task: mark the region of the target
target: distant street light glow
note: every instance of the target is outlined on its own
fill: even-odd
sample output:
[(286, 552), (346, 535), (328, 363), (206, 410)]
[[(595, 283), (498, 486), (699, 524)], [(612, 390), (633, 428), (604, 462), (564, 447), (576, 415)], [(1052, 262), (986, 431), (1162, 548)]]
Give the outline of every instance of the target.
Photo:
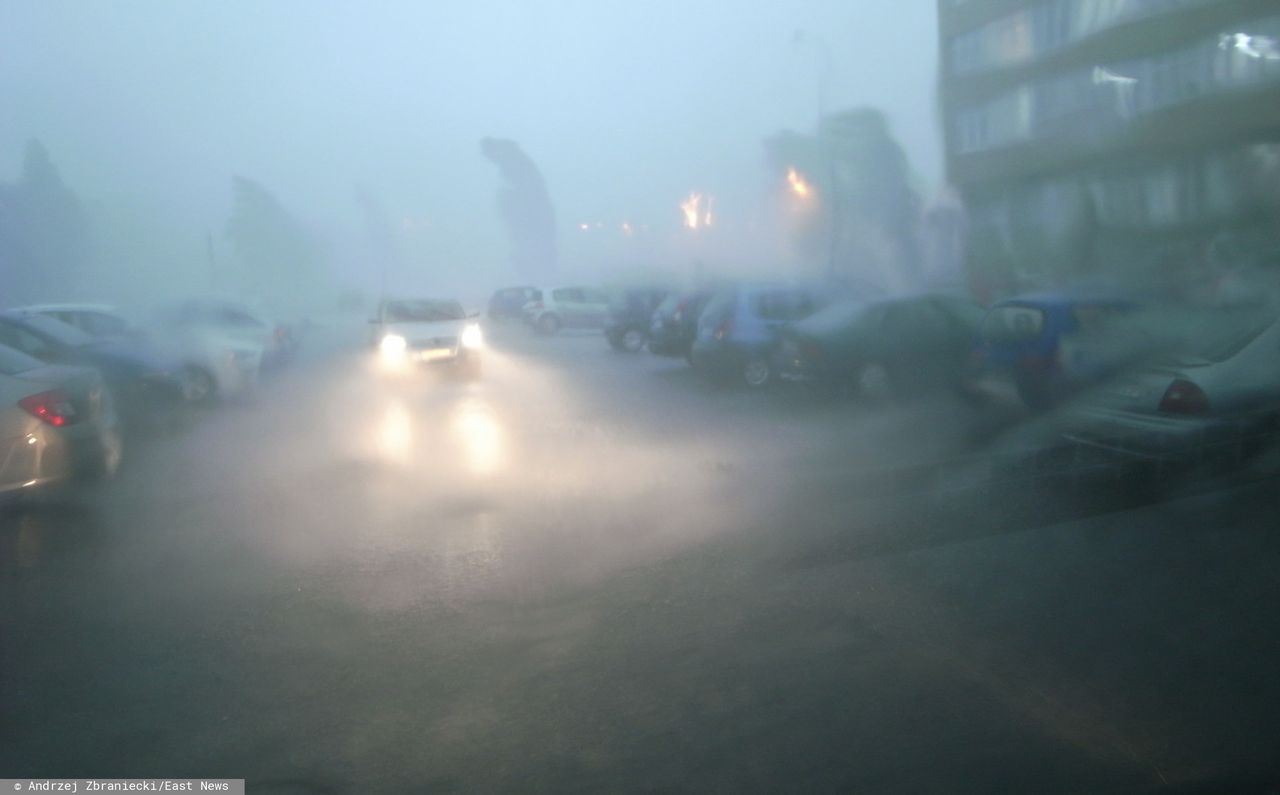
[(691, 192), (685, 201), (681, 203), (680, 207), (684, 217), (684, 225), (688, 228), (693, 230), (712, 225), (713, 219), (712, 209), (713, 197), (695, 192)]
[(793, 194), (803, 199), (809, 198), (812, 194), (812, 189), (808, 182), (799, 174), (795, 168), (789, 168), (787, 172), (787, 179), (789, 187)]

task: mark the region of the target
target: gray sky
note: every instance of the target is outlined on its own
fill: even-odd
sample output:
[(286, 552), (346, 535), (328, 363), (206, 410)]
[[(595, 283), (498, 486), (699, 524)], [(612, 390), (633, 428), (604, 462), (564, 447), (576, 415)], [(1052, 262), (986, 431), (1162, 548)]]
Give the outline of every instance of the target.
[(722, 218), (746, 223), (765, 186), (760, 140), (780, 128), (809, 129), (818, 111), (818, 89), (830, 51), (830, 108), (866, 103), (885, 109), (928, 195), (940, 181), (941, 159), (935, 107), (936, 27), (934, 0), (628, 0), (467, 0), (463, 2), (308, 2), (293, 0), (11, 2), (0, 35), (0, 180), (16, 175), (25, 138), (41, 137), (70, 183), (87, 199), (159, 208), (180, 236), (211, 226), (219, 234), (229, 207), (231, 173), (255, 177), (275, 192), (291, 210), (336, 241), (359, 233), (360, 217), (352, 198), (357, 184), (367, 185), (395, 215), (431, 221), (436, 245), (455, 256), (500, 257), (504, 249), (494, 205), (496, 173), (477, 151), (484, 135), (511, 137), (536, 159), (548, 180), (565, 235), (580, 221), (678, 223), (677, 203), (691, 188), (716, 194)]

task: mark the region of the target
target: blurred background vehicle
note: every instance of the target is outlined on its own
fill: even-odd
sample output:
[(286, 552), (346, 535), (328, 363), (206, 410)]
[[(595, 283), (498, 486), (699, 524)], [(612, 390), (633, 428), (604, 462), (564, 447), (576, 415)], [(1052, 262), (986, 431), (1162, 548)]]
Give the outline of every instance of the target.
[(381, 301), (374, 319), (370, 321), (377, 344), (379, 358), (384, 367), (397, 370), (412, 366), (449, 367), (469, 377), (479, 377), (482, 366), (483, 333), (476, 319), (478, 313), (469, 314), (458, 301), (445, 299), (397, 299)]
[(212, 326), (180, 322), (176, 313), (161, 314), (161, 323), (152, 334), (133, 325), (113, 307), (96, 304), (50, 304), (25, 307), (23, 311), (48, 315), (99, 339), (120, 340), (150, 347), (165, 356), (181, 361), (187, 401), (200, 403), (217, 398), (231, 398), (250, 393), (256, 385), (263, 353), (261, 345), (249, 339), (233, 337)]
[(118, 340), (98, 340), (73, 327), (45, 315), (14, 310), (0, 311), (0, 343), (48, 364), (92, 367), (100, 371), (127, 426), (137, 428), (166, 424), (187, 398), (187, 387), (180, 362), (163, 356), (143, 343)]
[(539, 290), (541, 297), (535, 298), (524, 306), (523, 313), (525, 322), (541, 334), (553, 334), (562, 329), (603, 329), (610, 316), (610, 298), (607, 292), (599, 288), (570, 286)]
[(974, 391), (991, 398), (1008, 400), (1013, 393), (1028, 407), (1038, 410), (1050, 408), (1075, 392), (1106, 377), (1112, 371), (1107, 361), (1081, 355), (1069, 356), (1070, 346), (1063, 341), (1075, 334), (1096, 334), (1117, 317), (1133, 311), (1138, 305), (1133, 298), (1099, 294), (1040, 293), (1005, 299), (991, 307), (982, 323), (980, 344), (975, 353)]
[(670, 292), (666, 287), (634, 287), (621, 290), (613, 296), (609, 306), (609, 316), (604, 333), (611, 347), (616, 350), (634, 353), (641, 351), (646, 345), (654, 311)]
[(533, 301), (541, 300), (542, 294), (538, 288), (530, 286), (513, 287), (501, 288), (495, 291), (489, 301), (487, 309), (487, 316), (490, 320), (497, 321), (517, 320), (522, 318), (525, 305)]
[(670, 293), (653, 312), (648, 333), (648, 347), (651, 352), (661, 356), (691, 358), (691, 349), (697, 333), (698, 318), (713, 294), (711, 289)]
[(782, 328), (774, 365), (781, 378), (850, 393), (874, 401), (914, 397), (962, 387), (967, 366), (984, 313), (976, 303), (962, 297), (943, 294), (926, 294), (867, 302), (847, 301), (834, 304)]
[(1186, 312), (1176, 338), (1168, 337), (1159, 343), (1159, 352), (1150, 362), (1125, 372), (1087, 392), (1065, 406), (1059, 419), (1063, 438), (1112, 460), (1180, 465), (1210, 464), (1222, 468), (1244, 463), (1274, 442), (1280, 421), (1280, 310), (1272, 304), (1250, 304)]
[(824, 301), (822, 292), (816, 288), (773, 284), (744, 284), (719, 290), (710, 300), (699, 317), (697, 334), (691, 350), (691, 361), (694, 367), (710, 375), (732, 378), (752, 388), (760, 388), (772, 382), (775, 376), (773, 357), (782, 325), (807, 317), (818, 309)]
[(261, 369), (268, 370), (278, 368), (292, 360), (298, 350), (298, 342), (293, 328), (288, 324), (271, 319), (269, 315), (245, 302), (218, 298), (194, 298), (172, 305), (161, 312), (161, 321), (167, 328), (193, 334), (215, 332), (223, 337), (243, 343), (248, 343), (261, 349)]
[(77, 476), (109, 476), (115, 473), (122, 459), (123, 443), (119, 422), (111, 395), (98, 372), (89, 368), (46, 364), (9, 347), (0, 345), (0, 496), (26, 491)]

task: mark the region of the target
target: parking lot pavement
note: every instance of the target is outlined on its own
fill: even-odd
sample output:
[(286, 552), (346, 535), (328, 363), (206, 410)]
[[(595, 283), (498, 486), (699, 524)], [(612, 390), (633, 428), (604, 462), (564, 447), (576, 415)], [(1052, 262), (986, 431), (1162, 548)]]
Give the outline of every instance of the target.
[(999, 489), (962, 468), (940, 479), (929, 463), (974, 455), (963, 417), (945, 400), (879, 411), (787, 394), (755, 394), (704, 383), (680, 361), (613, 353), (595, 333), (542, 338), (494, 327), (483, 380), (379, 378), (357, 336), (336, 332), (250, 402), (211, 412), (190, 428), (149, 442), (110, 487), (3, 514), (0, 559), (0, 772), (26, 776), (206, 775), (250, 778), (256, 792), (719, 790), (1124, 792), (1274, 773), (1278, 578), (1280, 550), (1268, 529), (1277, 504), (1268, 480), (1154, 504), (1125, 500), (1123, 492)]

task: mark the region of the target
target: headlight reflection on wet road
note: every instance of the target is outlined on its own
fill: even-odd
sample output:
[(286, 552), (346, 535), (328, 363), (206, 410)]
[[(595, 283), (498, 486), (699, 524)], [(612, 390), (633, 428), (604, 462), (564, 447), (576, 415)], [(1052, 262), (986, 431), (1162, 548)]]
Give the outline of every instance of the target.
[(401, 465), (408, 465), (412, 458), (414, 442), (413, 437), (413, 422), (408, 408), (402, 400), (396, 399), (388, 403), (380, 416), (377, 431), (377, 446), (380, 456), (389, 462)]
[(482, 476), (496, 474), (506, 463), (505, 441), (503, 431), (488, 403), (477, 397), (467, 397), (452, 413), (451, 428), (456, 442), (461, 448), (462, 458), (471, 474)]

